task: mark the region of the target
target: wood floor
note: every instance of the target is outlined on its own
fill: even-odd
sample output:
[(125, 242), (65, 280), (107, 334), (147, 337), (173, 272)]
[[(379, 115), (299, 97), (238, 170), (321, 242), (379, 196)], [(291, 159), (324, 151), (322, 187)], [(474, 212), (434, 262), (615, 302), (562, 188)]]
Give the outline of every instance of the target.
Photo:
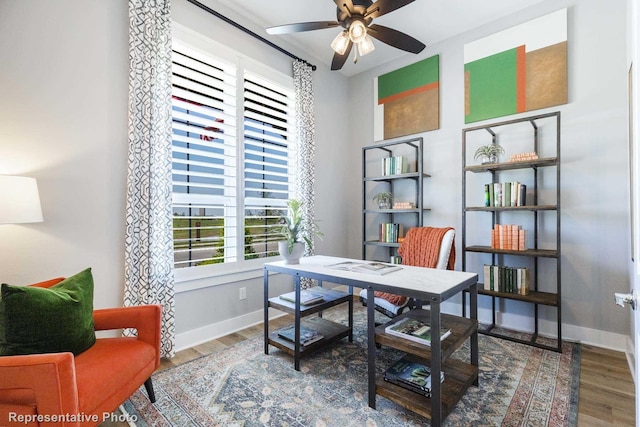
[[(582, 345), (582, 352), (579, 398), (578, 426), (582, 427), (599, 426), (635, 426), (635, 398), (634, 385), (627, 361), (624, 353), (586, 345)], [(207, 354), (213, 353), (247, 339), (262, 336), (263, 330), (261, 325), (252, 327), (180, 352), (172, 360), (162, 359), (160, 370), (184, 363)], [(285, 316), (270, 322), (270, 326), (277, 328), (291, 323), (291, 317)], [(102, 423), (100, 427), (127, 427), (125, 423), (108, 423)]]

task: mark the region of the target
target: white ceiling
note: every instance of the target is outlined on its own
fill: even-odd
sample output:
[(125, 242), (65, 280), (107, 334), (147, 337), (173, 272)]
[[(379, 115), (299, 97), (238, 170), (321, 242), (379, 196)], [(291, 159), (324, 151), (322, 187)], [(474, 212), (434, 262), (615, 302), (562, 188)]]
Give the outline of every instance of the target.
[[(412, 3), (374, 20), (374, 22), (406, 33), (427, 45), (426, 52), (431, 45), (540, 2), (544, 0), (417, 0)], [(301, 22), (318, 21), (336, 21), (336, 4), (331, 0), (218, 0), (221, 4), (253, 21), (260, 28)], [(341, 28), (337, 27), (300, 33), (270, 36), (265, 32), (259, 34), (275, 43), (280, 40), (308, 53), (309, 57), (299, 56), (318, 66), (330, 68), (333, 52), (329, 45)], [(356, 65), (350, 57), (340, 72), (346, 76), (350, 76), (398, 58), (411, 54), (374, 40), (375, 51), (359, 59)]]

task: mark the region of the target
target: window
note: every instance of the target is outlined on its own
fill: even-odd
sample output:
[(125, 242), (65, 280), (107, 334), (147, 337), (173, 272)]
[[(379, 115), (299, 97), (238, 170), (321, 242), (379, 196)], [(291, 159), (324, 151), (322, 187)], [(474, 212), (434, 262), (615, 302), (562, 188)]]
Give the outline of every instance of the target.
[(250, 67), (240, 60), (230, 61), (215, 57), (200, 50), (174, 40), (173, 52), (172, 101), (173, 135), (173, 207), (174, 265), (176, 269), (224, 263), (243, 263), (249, 260), (277, 255), (277, 241), (282, 238), (271, 231), (286, 207), (284, 202), (292, 197), (295, 167), (294, 145), (294, 95), (291, 80), (268, 78), (268, 72)]

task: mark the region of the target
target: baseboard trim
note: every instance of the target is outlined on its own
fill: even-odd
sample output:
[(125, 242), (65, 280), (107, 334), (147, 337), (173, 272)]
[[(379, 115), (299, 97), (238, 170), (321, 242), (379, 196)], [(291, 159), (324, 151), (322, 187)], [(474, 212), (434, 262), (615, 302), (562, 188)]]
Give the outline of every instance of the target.
[[(259, 310), (247, 314), (215, 323), (199, 328), (185, 332), (176, 334), (176, 351), (181, 351), (215, 339), (219, 338), (255, 325), (262, 324), (264, 320), (263, 310)], [(273, 309), (269, 309), (269, 320), (274, 319), (285, 315), (285, 313)]]
[[(176, 334), (176, 351), (180, 351), (261, 323), (263, 322), (263, 311), (260, 310), (182, 333)], [(567, 324), (562, 324), (562, 331), (563, 339), (567, 341), (578, 342), (625, 353), (629, 362), (632, 374), (635, 381), (635, 373), (633, 367), (633, 349), (630, 336)], [(526, 325), (531, 321), (530, 317), (507, 313), (503, 316), (501, 324), (508, 325), (513, 329), (525, 332), (532, 332), (519, 325)], [(556, 324), (550, 321), (540, 320), (540, 335), (556, 338), (557, 334)], [(457, 315), (461, 313), (460, 304), (446, 301), (442, 306), (442, 312)], [(491, 319), (491, 311), (479, 309), (479, 318), (481, 322), (485, 319)], [(269, 318), (273, 319), (286, 315), (282, 312), (269, 308)], [(335, 289), (347, 290), (339, 286)]]

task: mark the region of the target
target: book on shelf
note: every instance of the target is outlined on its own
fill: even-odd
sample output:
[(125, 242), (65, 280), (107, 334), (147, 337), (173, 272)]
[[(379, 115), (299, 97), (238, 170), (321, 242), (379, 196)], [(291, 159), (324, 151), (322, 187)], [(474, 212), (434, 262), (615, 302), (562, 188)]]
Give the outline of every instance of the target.
[(379, 241), (385, 243), (398, 243), (399, 238), (403, 237), (404, 232), (402, 224), (396, 223), (381, 223), (379, 231)]
[(384, 176), (401, 174), (409, 172), (409, 162), (407, 158), (403, 156), (394, 156), (390, 157), (386, 157), (382, 159), (382, 173)]
[(517, 251), (522, 251), (526, 250), (526, 231), (521, 228), (520, 226), (511, 224), (495, 224), (493, 229), (491, 231), (491, 248), (496, 249), (512, 250)]
[[(308, 328), (301, 324), (300, 327), (300, 344), (303, 346), (307, 346), (311, 344), (324, 338), (324, 336), (318, 332), (309, 328)], [(278, 336), (289, 341), (293, 343), (295, 342), (295, 327), (293, 324), (278, 331)]]
[[(308, 289), (304, 289), (300, 291), (300, 305), (311, 305), (319, 303), (324, 301), (323, 293)], [(286, 293), (279, 296), (280, 299), (291, 302), (296, 303), (295, 295), (295, 291), (291, 291), (293, 292)]]
[(485, 264), (483, 269), (484, 283), (483, 287), (486, 290), (499, 292), (512, 293), (523, 295), (528, 295), (530, 291), (530, 272), (529, 268), (523, 267), (509, 267), (501, 265), (491, 265)]
[[(410, 340), (421, 344), (430, 345), (432, 332), (430, 326), (417, 319), (405, 317), (399, 321), (391, 324), (385, 327), (385, 332), (389, 334)], [(451, 334), (451, 330), (441, 326), (440, 333), (440, 340), (442, 341)]]
[[(385, 372), (383, 377), (385, 381), (398, 385), (406, 389), (416, 392), (425, 396), (430, 397), (431, 391), (431, 371), (430, 367), (420, 363), (409, 360), (403, 357), (390, 366)], [(444, 373), (440, 372), (440, 381), (444, 382)]]
[(377, 262), (368, 262), (347, 261), (325, 266), (334, 269), (370, 274), (383, 275), (403, 269), (400, 265)]
[(512, 182), (502, 182), (487, 184), (484, 185), (484, 205), (488, 207), (509, 207), (526, 206), (526, 185), (516, 181)]

